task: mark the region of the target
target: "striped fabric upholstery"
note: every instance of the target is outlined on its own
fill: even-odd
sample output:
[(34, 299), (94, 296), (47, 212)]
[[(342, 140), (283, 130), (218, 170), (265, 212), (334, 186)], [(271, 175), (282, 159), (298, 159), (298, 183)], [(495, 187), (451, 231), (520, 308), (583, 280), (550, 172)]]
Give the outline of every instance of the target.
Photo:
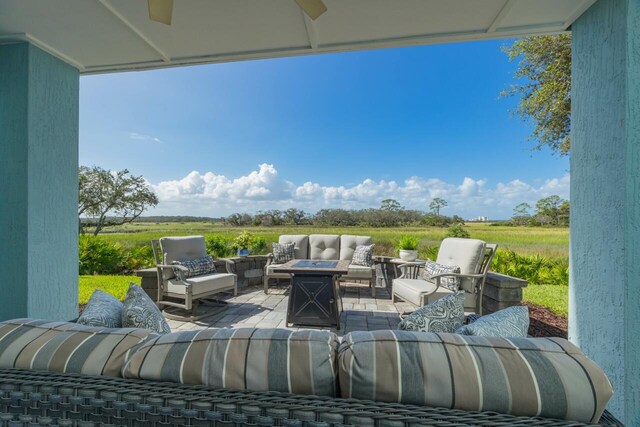
[(327, 331), (241, 328), (237, 329), (210, 329), (197, 331), (174, 332), (149, 341), (134, 354), (124, 368), (123, 373), (124, 378), (170, 381), (191, 384), (202, 384), (220, 388), (243, 389), (255, 391), (275, 391), (336, 397), (337, 393), (336, 362), (338, 339), (336, 335)]
[(341, 395), (346, 398), (369, 399), (386, 402), (396, 402), (473, 411), (489, 411), (526, 416), (539, 416), (587, 422), (598, 421), (612, 393), (611, 386), (603, 371), (568, 341), (558, 338), (517, 338), (509, 339), (401, 331), (382, 330), (369, 332), (352, 332), (344, 337), (339, 352), (338, 364)]
[(147, 339), (156, 335), (149, 331), (140, 329), (114, 329), (99, 327), (92, 327), (73, 323), (30, 319), (16, 319), (0, 323), (0, 368), (16, 368), (119, 377), (125, 361), (135, 347), (139, 345)]

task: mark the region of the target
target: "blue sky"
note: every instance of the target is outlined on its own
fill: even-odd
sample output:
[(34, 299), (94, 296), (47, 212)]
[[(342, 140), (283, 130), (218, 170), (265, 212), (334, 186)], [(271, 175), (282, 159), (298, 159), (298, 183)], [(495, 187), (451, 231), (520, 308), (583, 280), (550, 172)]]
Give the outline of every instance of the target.
[(532, 153), (528, 125), (510, 115), (518, 100), (498, 97), (500, 92), (512, 82), (515, 66), (499, 48), (510, 41), (490, 41), (297, 57), (82, 77), (80, 104), (80, 164), (128, 170), (147, 179), (162, 200), (149, 214), (218, 216), (238, 212), (297, 207), (311, 212), (324, 207), (364, 208), (378, 206), (382, 199), (393, 196), (408, 208), (425, 209), (432, 197), (444, 197), (450, 204), (442, 213), (507, 219), (516, 204), (553, 194), (568, 197), (568, 160), (544, 150)]

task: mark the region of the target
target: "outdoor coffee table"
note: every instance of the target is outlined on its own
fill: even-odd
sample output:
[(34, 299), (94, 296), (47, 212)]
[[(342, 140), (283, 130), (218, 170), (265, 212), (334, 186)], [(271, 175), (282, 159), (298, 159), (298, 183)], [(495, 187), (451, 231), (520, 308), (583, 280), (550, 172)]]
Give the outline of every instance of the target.
[(342, 275), (348, 273), (349, 260), (326, 261), (322, 260), (292, 260), (273, 270), (277, 273), (287, 273), (292, 275), (287, 314), (287, 326), (291, 324), (317, 326), (334, 326), (340, 330), (340, 315), (342, 308), (342, 303), (340, 295), (338, 278)]

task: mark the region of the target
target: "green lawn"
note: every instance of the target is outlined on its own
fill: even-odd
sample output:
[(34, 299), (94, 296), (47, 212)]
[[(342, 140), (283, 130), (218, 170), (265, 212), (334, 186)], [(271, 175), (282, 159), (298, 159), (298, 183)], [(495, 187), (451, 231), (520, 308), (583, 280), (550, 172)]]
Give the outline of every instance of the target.
[(523, 297), (524, 300), (547, 308), (560, 315), (567, 317), (568, 315), (568, 286), (554, 285), (530, 285), (524, 288)]
[(94, 290), (99, 289), (112, 295), (122, 301), (125, 297), (130, 283), (135, 283), (140, 285), (141, 278), (136, 276), (118, 276), (104, 275), (100, 276), (88, 275), (79, 277), (79, 304), (86, 304)]

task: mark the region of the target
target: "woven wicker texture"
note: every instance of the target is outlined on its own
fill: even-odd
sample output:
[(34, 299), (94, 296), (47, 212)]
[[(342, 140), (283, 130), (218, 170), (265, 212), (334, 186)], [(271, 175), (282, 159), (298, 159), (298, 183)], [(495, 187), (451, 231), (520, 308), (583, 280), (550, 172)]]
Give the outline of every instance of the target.
[[(278, 426), (301, 427), (376, 426), (382, 427), (423, 426), (451, 427), (477, 426), (585, 426), (589, 424), (537, 418), (516, 417), (487, 412), (479, 413), (397, 404), (389, 404), (358, 400), (296, 395), (274, 392), (255, 392), (214, 389), (206, 387), (114, 378), (11, 369), (0, 369), (0, 426), (78, 426), (85, 427), (102, 425), (157, 426), (189, 425), (200, 426)], [(617, 425), (612, 421), (608, 425)]]

